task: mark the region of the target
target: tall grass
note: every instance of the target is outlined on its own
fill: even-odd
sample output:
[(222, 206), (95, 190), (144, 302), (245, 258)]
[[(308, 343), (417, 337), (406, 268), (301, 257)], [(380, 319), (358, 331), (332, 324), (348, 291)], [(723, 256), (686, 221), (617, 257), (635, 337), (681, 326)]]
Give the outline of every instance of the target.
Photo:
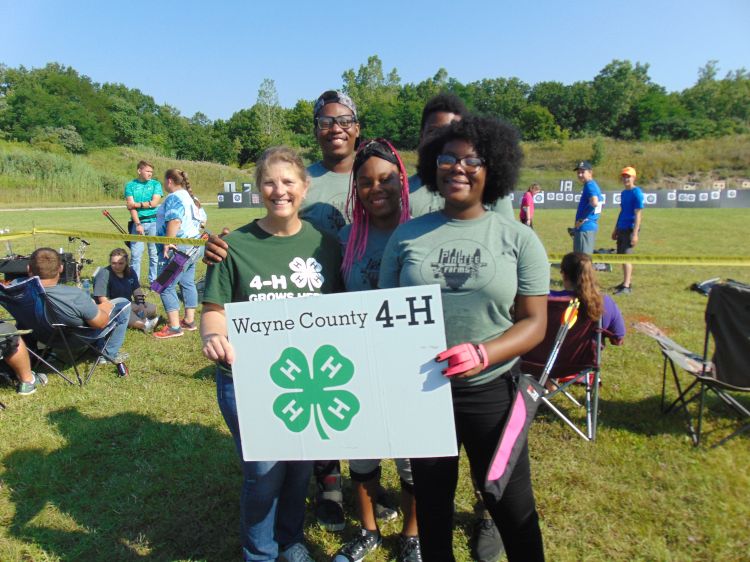
[(87, 155), (55, 154), (36, 149), (24, 143), (0, 141), (0, 202), (6, 206), (45, 205), (64, 203), (94, 204), (121, 200), (125, 183), (135, 177), (137, 162), (142, 159), (150, 160), (155, 166), (155, 178), (160, 179), (166, 169), (174, 167), (184, 169), (189, 175), (195, 192), (202, 200), (214, 201), (217, 192), (223, 191), (223, 181), (252, 182), (253, 178), (249, 172), (214, 163), (177, 160), (162, 156), (147, 148), (118, 147), (100, 150)]

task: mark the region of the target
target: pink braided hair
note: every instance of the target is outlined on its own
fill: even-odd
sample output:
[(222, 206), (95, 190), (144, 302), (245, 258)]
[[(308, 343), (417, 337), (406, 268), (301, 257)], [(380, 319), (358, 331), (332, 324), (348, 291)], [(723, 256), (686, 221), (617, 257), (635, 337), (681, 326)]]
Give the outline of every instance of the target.
[(399, 171), (401, 182), (401, 205), (399, 225), (410, 219), (409, 204), (409, 188), (407, 171), (400, 156), (395, 148), (387, 139), (378, 138), (373, 140), (362, 143), (356, 153), (350, 180), (350, 188), (347, 196), (345, 212), (351, 224), (351, 228), (344, 253), (342, 268), (344, 276), (348, 278), (355, 260), (361, 259), (365, 252), (367, 245), (369, 226), (369, 215), (360, 201), (356, 191), (356, 172), (366, 160), (372, 157), (380, 157), (388, 161), (392, 160), (385, 155), (390, 155), (395, 158)]

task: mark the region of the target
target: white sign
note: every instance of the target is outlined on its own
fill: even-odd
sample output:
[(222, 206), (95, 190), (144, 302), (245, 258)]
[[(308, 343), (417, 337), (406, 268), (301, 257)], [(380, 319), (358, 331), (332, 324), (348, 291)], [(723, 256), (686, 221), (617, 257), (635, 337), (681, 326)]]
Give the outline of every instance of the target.
[(236, 189), (236, 183), (234, 182), (224, 182), (224, 192), (234, 192)]
[(226, 304), (229, 339), (236, 353), (233, 374), (244, 460), (294, 460), (452, 456), (457, 454), (450, 385), (440, 370), (446, 366), (433, 360), (446, 347), (439, 285), (424, 286), (299, 298)]

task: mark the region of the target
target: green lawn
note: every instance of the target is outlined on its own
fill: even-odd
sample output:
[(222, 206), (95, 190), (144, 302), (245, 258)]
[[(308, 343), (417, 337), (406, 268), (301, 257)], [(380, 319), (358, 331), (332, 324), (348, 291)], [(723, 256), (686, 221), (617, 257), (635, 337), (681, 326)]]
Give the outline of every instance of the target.
[[(17, 397), (12, 387), (0, 387), (0, 400), (8, 406), (0, 415), (0, 561), (92, 560), (238, 560), (240, 472), (233, 445), (216, 405), (211, 365), (201, 357), (198, 332), (163, 342), (131, 330), (123, 349), (131, 354), (130, 377), (121, 380), (110, 367), (100, 368), (86, 388), (73, 387), (58, 378), (31, 397)], [(736, 438), (718, 449), (692, 448), (681, 417), (659, 414), (661, 360), (656, 345), (644, 336), (631, 332), (621, 348), (608, 347), (605, 353), (598, 442), (586, 444), (545, 411), (540, 414), (529, 435), (533, 474), (548, 560), (747, 560), (750, 556), (747, 527), (750, 520), (750, 435)], [(693, 350), (702, 347), (704, 297), (687, 289), (692, 282), (718, 276), (750, 281), (750, 268), (640, 266), (635, 269), (632, 295), (617, 298), (628, 323), (648, 318)], [(713, 254), (750, 256), (748, 210), (647, 210), (638, 253), (708, 256)], [(0, 227), (23, 231), (33, 226), (115, 232), (98, 210), (78, 210), (0, 213)], [(549, 252), (567, 252), (572, 244), (564, 228), (572, 223), (572, 211), (538, 211), (536, 226)], [(457, 504), (455, 547), (458, 560), (470, 560), (466, 541), (471, 531), (473, 505), (468, 475), (465, 471)], [(310, 518), (306, 533), (315, 559), (326, 560), (355, 530), (354, 518), (341, 536), (319, 530)], [(736, 419), (715, 407), (707, 420), (709, 442), (731, 431)], [(249, 210), (222, 211), (209, 207), (210, 227), (237, 226), (249, 220)], [(13, 241), (15, 252), (27, 252), (38, 246), (69, 247), (66, 239), (57, 235)], [(399, 522), (384, 525), (385, 545), (372, 560), (393, 559)], [(102, 266), (113, 243), (93, 240), (87, 255)], [(608, 238), (616, 213), (606, 210), (597, 247), (614, 247)], [(599, 277), (604, 288), (620, 282), (618, 268)], [(397, 477), (391, 463), (385, 463), (386, 486), (396, 490)], [(354, 513), (350, 494), (346, 494), (350, 514)]]

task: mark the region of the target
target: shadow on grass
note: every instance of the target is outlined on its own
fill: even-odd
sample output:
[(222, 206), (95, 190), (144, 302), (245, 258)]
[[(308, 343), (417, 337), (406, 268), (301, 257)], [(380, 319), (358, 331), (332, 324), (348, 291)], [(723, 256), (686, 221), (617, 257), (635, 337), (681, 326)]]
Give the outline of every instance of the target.
[[(678, 410), (665, 413), (661, 412), (661, 395), (647, 397), (637, 401), (622, 401), (610, 399), (600, 399), (598, 424), (599, 428), (623, 429), (633, 433), (649, 436), (654, 435), (688, 435), (688, 422), (684, 410)], [(713, 434), (720, 438), (741, 427), (742, 422), (735, 412), (729, 408), (714, 394), (709, 393), (706, 398), (707, 407), (704, 411), (703, 432), (706, 438)], [(577, 409), (571, 404), (558, 399), (555, 405), (563, 404), (563, 408), (581, 428), (585, 423), (585, 413), (583, 408)], [(539, 415), (551, 420), (557, 418), (548, 408), (540, 408)], [(750, 409), (750, 397), (735, 394), (735, 396), (746, 408)], [(697, 404), (690, 404), (690, 412), (694, 425), (697, 424)], [(667, 400), (671, 402), (677, 395), (668, 395)], [(745, 432), (744, 438), (750, 437), (750, 432)]]
[(7, 532), (18, 539), (36, 544), (50, 555), (65, 560), (156, 560), (195, 559), (222, 561), (237, 558), (240, 550), (238, 527), (239, 514), (237, 496), (241, 477), (231, 437), (194, 423), (184, 425), (160, 422), (139, 414), (126, 413), (104, 418), (90, 418), (70, 408), (49, 413), (49, 420), (66, 440), (66, 444), (55, 450), (28, 449), (15, 451), (2, 459), (5, 469), (4, 475), (15, 511)]

